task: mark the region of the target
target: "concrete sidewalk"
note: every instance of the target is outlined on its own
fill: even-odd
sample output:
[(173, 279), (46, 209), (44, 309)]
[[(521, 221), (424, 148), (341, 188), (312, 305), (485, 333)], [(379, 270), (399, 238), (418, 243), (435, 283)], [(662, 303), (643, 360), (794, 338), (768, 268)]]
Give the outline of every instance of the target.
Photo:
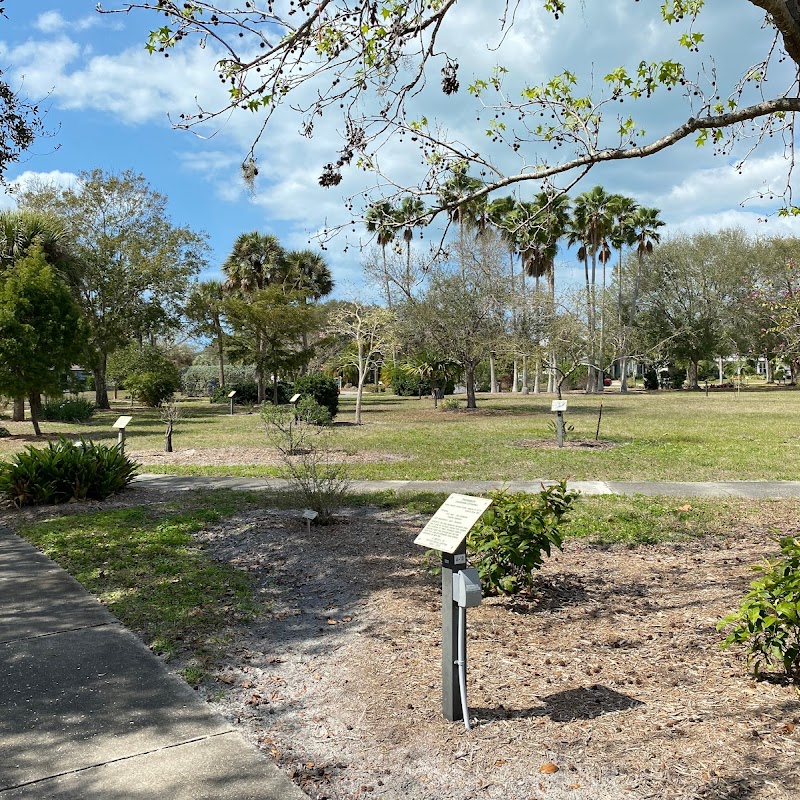
[[(688, 497), (733, 497), (757, 499), (772, 499), (800, 497), (800, 481), (670, 482), (619, 481), (567, 481), (568, 488), (589, 495), (606, 495), (610, 494)], [(538, 479), (522, 481), (480, 481), (476, 480), (446, 481), (391, 480), (387, 481), (355, 480), (351, 483), (354, 492), (376, 492), (389, 489), (401, 492), (434, 492), (451, 493), (484, 492), (505, 487), (512, 491), (539, 492), (543, 484), (550, 485), (555, 481)], [(247, 478), (216, 476), (193, 476), (142, 474), (135, 479), (134, 486), (138, 484), (164, 490), (181, 491), (222, 488), (246, 491), (257, 491), (269, 488), (282, 489), (287, 487), (287, 481), (273, 478)]]
[(0, 799), (119, 800), (303, 800), (306, 796), (179, 679), (171, 675), (151, 652), (63, 570), (9, 530), (0, 527), (0, 785)]

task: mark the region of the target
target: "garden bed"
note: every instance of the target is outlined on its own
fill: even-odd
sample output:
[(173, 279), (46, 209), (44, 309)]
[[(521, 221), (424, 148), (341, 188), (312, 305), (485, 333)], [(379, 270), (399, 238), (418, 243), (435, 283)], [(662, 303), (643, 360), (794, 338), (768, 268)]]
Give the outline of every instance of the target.
[(720, 651), (716, 621), (737, 606), (751, 576), (748, 566), (776, 549), (766, 526), (732, 530), (729, 536), (647, 547), (596, 546), (572, 541), (539, 572), (539, 596), (525, 600), (491, 599), (469, 613), (469, 698), (475, 729), (445, 722), (440, 715), (440, 610), (438, 580), (424, 570), (423, 552), (411, 543), (424, 522), (416, 515), (358, 509), (330, 528), (312, 528), (309, 536), (296, 512), (250, 511), (198, 535), (212, 555), (250, 572), (268, 611), (229, 641), (224, 659), (199, 689), (245, 736), (281, 766), (313, 798), (383, 797), (398, 800), (493, 798), (508, 800), (605, 800), (717, 798), (787, 800), (800, 794), (800, 702), (795, 688), (778, 680), (755, 682), (747, 675), (741, 652)]

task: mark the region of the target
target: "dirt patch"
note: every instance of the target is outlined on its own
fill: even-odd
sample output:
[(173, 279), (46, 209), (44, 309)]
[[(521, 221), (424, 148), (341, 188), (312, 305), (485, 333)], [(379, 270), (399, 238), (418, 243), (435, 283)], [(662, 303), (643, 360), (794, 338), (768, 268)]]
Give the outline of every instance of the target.
[(539, 577), (539, 597), (527, 601), (491, 599), (469, 613), (469, 698), (474, 730), (445, 722), (440, 715), (440, 611), (438, 581), (423, 570), (423, 553), (411, 543), (425, 520), (411, 515), (357, 509), (339, 524), (306, 532), (296, 513), (260, 510), (229, 520), (199, 537), (213, 555), (251, 573), (268, 611), (230, 642), (224, 662), (200, 691), (260, 749), (271, 756), (313, 798), (345, 799), (375, 797), (408, 800), (491, 798), (510, 800), (631, 800), (635, 798), (787, 800), (800, 794), (800, 701), (794, 688), (777, 682), (752, 682), (739, 653), (720, 651), (715, 622), (737, 605), (751, 575), (747, 567), (774, 549), (767, 530), (742, 530), (728, 538), (657, 547), (597, 547), (575, 542), (547, 562)]
[[(563, 448), (570, 449), (579, 449), (603, 451), (612, 449), (618, 446), (617, 442), (601, 440), (571, 439), (566, 439), (563, 443)], [(556, 441), (549, 439), (525, 439), (514, 442), (513, 446), (521, 448), (550, 449), (558, 449), (558, 445)]]
[[(130, 450), (126, 451), (131, 458), (143, 465), (182, 465), (223, 466), (244, 464), (266, 466), (280, 466), (282, 462), (281, 456), (274, 449), (266, 447), (222, 447), (218, 448), (201, 448), (176, 450), (170, 454), (160, 450)], [(331, 461), (350, 464), (359, 463), (402, 462), (406, 457), (398, 454), (376, 451), (350, 453), (343, 451), (334, 451), (331, 455)]]

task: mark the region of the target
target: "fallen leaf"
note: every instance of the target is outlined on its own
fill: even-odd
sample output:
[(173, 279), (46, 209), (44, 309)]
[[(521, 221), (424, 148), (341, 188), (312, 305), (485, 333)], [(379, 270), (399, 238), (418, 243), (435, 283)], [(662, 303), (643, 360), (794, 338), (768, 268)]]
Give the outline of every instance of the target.
[(505, 764), (507, 762), (503, 759), (499, 759), (494, 762), (495, 767), (496, 766), (501, 766)]
[(328, 618), (327, 620), (327, 624), (330, 625), (337, 625), (338, 623), (338, 621), (332, 618)]
[(795, 729), (795, 723), (787, 723), (780, 729), (782, 733), (787, 734), (791, 734)]
[(683, 512), (687, 512), (692, 510), (692, 506), (688, 504), (687, 504), (677, 508), (678, 511)]
[(544, 764), (539, 767), (539, 772), (546, 774), (552, 774), (556, 772), (560, 769), (557, 765), (551, 762), (549, 762)]

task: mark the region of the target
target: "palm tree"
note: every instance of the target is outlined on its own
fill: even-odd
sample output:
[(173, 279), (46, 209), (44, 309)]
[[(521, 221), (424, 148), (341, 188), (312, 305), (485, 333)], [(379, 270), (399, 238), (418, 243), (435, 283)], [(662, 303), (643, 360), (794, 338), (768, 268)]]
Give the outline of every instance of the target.
[(285, 255), (286, 280), (291, 284), (291, 288), (304, 292), (315, 301), (330, 294), (334, 286), (334, 282), (330, 269), (321, 253), (307, 249), (299, 251), (291, 251)]
[[(626, 350), (627, 346), (623, 316), (623, 300), (624, 290), (623, 267), (623, 251), (625, 247), (629, 247), (634, 244), (633, 233), (631, 222), (633, 215), (638, 207), (637, 203), (633, 198), (619, 194), (613, 194), (609, 203), (612, 217), (612, 230), (610, 236), (612, 246), (616, 249), (618, 255), (616, 269), (617, 295), (617, 322), (621, 338), (620, 343), (622, 351)], [(620, 368), (626, 360), (623, 353), (620, 353)], [(621, 379), (621, 386), (625, 381)]]
[[(538, 281), (542, 276), (547, 278), (550, 309), (555, 308), (555, 259), (558, 253), (559, 244), (566, 234), (570, 223), (570, 198), (564, 193), (540, 192), (534, 198), (533, 202), (525, 207), (528, 217), (524, 233), (523, 256), (524, 272)], [(548, 392), (555, 391), (555, 375), (551, 370), (548, 377)], [(556, 353), (550, 353), (551, 363), (555, 363)]]
[(222, 271), (228, 276), (224, 286), (228, 292), (247, 295), (284, 279), (286, 271), (284, 250), (275, 235), (252, 232), (240, 234), (235, 241), (230, 254), (222, 265)]
[[(661, 236), (659, 229), (666, 224), (659, 218), (660, 210), (646, 207), (637, 207), (630, 218), (631, 244), (636, 244), (637, 260), (637, 269), (631, 293), (627, 316), (625, 323), (626, 330), (632, 325), (636, 315), (644, 258), (653, 252), (654, 245), (660, 242)], [(627, 392), (627, 364), (628, 354), (624, 353), (621, 362), (622, 374), (620, 390), (623, 393)]]
[(482, 188), (484, 184), (480, 179), (468, 175), (468, 165), (463, 162), (459, 162), (451, 168), (451, 176), (445, 183), (439, 195), (441, 204), (449, 206), (449, 218), (459, 226), (459, 237), (460, 243), (463, 249), (466, 230), (475, 229), (478, 235), (482, 233), (488, 223), (487, 206), (487, 200), (485, 196), (475, 199), (469, 199), (475, 192)]
[(425, 205), (421, 199), (412, 196), (408, 196), (403, 198), (395, 213), (396, 221), (403, 226), (403, 239), (406, 245), (406, 294), (411, 297), (411, 244), (414, 235), (413, 228), (424, 225), (422, 218), (426, 209)]
[(388, 307), (392, 309), (392, 302), (388, 269), (386, 255), (386, 247), (394, 240), (396, 229), (394, 224), (396, 212), (390, 201), (381, 201), (370, 206), (365, 217), (365, 221), (368, 232), (376, 234), (377, 243), (382, 253), (384, 290)]
[[(485, 209), (485, 215), (488, 221), (498, 232), (502, 241), (506, 245), (509, 256), (509, 264), (510, 306), (512, 330), (516, 331), (518, 298), (516, 293), (515, 258), (518, 253), (518, 232), (515, 213), (518, 207), (517, 200), (511, 195), (498, 198), (488, 203)], [(495, 354), (493, 351), (490, 355), (490, 391), (495, 394), (498, 390), (495, 368)], [(513, 389), (516, 390), (516, 358), (514, 364), (514, 378)]]
[(600, 347), (598, 353), (597, 338), (598, 317), (597, 308), (596, 274), (598, 260), (602, 266), (603, 280), (603, 289), (605, 289), (605, 266), (611, 256), (609, 238), (612, 228), (612, 216), (609, 208), (610, 196), (601, 186), (595, 186), (592, 190), (582, 193), (575, 199), (572, 218), (568, 235), (569, 245), (578, 244), (578, 260), (584, 263), (588, 331), (589, 335), (589, 373), (587, 385), (587, 392), (602, 391), (603, 372), (602, 367), (598, 370), (597, 361), (598, 355), (602, 363), (604, 339), (604, 298), (601, 305), (600, 316)]
[[(238, 236), (229, 255), (221, 267), (227, 277), (225, 288), (227, 292), (241, 297), (250, 296), (276, 284), (284, 282), (287, 272), (285, 254), (276, 236), (252, 231)], [(265, 384), (264, 375), (259, 367), (256, 375), (257, 379), (258, 403), (264, 402), (265, 397)], [(260, 338), (256, 342), (256, 350), (261, 355), (267, 342)]]

